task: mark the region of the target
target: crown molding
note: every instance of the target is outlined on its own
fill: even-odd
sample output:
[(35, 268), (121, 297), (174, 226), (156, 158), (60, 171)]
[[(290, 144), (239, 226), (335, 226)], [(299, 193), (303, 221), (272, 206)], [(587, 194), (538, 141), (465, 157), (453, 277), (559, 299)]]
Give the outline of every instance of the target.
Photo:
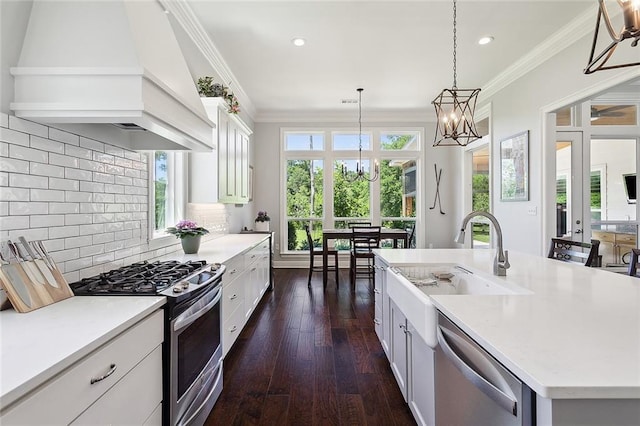
[(252, 120), (256, 115), (256, 108), (227, 64), (193, 11), (185, 0), (157, 0), (176, 20), (180, 24), (202, 54), (226, 85), (232, 82), (232, 90), (237, 98), (243, 110)]
[(598, 4), (594, 1), (594, 6), (585, 11), (549, 37), (493, 79), (483, 86), (479, 97), (485, 101), (507, 86), (528, 73), (536, 67), (542, 64), (574, 43), (578, 39), (592, 32), (594, 28), (593, 23), (598, 11)]

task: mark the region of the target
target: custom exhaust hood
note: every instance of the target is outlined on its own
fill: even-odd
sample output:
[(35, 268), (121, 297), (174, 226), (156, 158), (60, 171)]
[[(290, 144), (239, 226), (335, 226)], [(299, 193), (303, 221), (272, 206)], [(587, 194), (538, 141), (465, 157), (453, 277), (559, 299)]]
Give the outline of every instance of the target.
[(168, 18), (160, 4), (153, 0), (56, 1), (34, 0), (18, 65), (10, 69), (15, 81), (15, 97), (10, 107), (18, 117), (47, 124), (134, 150), (165, 149), (208, 151), (215, 148), (212, 129), (216, 126), (208, 119)]

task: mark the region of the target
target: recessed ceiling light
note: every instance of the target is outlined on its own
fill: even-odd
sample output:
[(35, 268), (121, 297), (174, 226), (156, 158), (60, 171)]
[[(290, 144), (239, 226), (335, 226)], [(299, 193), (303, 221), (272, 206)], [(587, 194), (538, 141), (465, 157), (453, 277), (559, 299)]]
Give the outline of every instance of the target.
[(491, 43), (494, 39), (494, 37), (492, 36), (484, 36), (478, 40), (478, 44), (481, 45), (485, 45)]
[(297, 38), (292, 39), (292, 42), (294, 45), (299, 47), (304, 45), (306, 41), (305, 40), (305, 39), (297, 37)]

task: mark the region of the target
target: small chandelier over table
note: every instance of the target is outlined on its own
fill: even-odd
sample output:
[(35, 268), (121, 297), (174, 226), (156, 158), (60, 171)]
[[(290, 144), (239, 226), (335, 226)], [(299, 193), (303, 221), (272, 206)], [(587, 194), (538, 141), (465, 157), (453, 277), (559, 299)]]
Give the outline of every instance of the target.
[[(622, 10), (623, 27), (617, 34), (614, 29), (604, 0), (599, 0), (599, 6), (594, 36), (590, 53), (588, 65), (584, 70), (584, 74), (590, 74), (601, 70), (614, 69), (632, 66), (640, 65), (640, 61), (620, 64), (607, 64), (619, 44), (627, 39), (632, 39), (631, 43), (631, 47), (637, 47), (640, 40), (640, 0), (616, 0)], [(596, 55), (595, 51), (600, 30), (601, 19), (603, 20), (609, 35), (612, 41), (604, 50)]]
[(373, 173), (368, 176), (365, 174), (365, 170), (362, 159), (362, 94), (363, 88), (358, 88), (359, 98), (358, 104), (359, 106), (359, 159), (356, 165), (356, 169), (355, 173), (348, 171), (346, 165), (342, 163), (342, 171), (343, 179), (349, 182), (354, 182), (360, 179), (372, 182), (378, 179), (379, 175), (379, 164), (377, 160), (374, 161), (374, 168)]
[(444, 89), (432, 102), (435, 108), (437, 119), (436, 132), (433, 146), (464, 146), (480, 138), (478, 134), (474, 120), (474, 114), (476, 105), (477, 97), (481, 89), (457, 89), (457, 68), (456, 61), (457, 35), (456, 31), (457, 21), (457, 13), (456, 0), (453, 3), (453, 85), (451, 89)]

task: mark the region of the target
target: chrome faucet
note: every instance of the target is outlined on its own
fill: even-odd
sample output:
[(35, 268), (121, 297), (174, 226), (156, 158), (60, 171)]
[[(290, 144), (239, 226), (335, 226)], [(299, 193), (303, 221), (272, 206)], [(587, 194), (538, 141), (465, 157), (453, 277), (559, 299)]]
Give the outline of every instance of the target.
[(465, 239), (465, 229), (468, 223), (473, 217), (482, 216), (490, 220), (495, 230), (498, 239), (497, 244), (498, 246), (496, 256), (493, 263), (493, 274), (499, 276), (506, 276), (506, 271), (510, 266), (508, 259), (508, 251), (503, 251), (503, 237), (501, 228), (496, 218), (489, 213), (482, 211), (473, 211), (464, 218), (462, 222), (460, 231), (454, 242), (462, 244)]

